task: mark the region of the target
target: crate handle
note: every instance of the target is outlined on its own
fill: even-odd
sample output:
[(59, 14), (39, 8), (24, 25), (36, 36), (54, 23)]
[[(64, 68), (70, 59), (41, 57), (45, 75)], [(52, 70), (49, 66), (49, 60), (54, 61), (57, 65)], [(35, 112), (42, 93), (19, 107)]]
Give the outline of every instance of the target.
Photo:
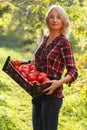
[(8, 63), (10, 60), (10, 56), (8, 56), (2, 69), (4, 72), (7, 67)]

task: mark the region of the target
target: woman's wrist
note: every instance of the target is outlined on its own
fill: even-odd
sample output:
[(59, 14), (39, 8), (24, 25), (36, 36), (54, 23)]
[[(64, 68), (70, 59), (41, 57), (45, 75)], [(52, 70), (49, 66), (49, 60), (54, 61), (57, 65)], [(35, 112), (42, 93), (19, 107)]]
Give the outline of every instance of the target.
[(35, 65), (35, 60), (31, 60), (31, 64)]
[(65, 78), (60, 79), (60, 84), (63, 85), (65, 83), (67, 83), (71, 81), (72, 79), (71, 74), (70, 76), (69, 74), (64, 77)]

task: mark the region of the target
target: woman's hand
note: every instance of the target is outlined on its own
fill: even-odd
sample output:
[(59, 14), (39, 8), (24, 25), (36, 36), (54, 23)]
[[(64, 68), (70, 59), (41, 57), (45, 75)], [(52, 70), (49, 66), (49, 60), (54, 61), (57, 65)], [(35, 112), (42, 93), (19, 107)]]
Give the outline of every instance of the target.
[(34, 65), (35, 65), (35, 60), (33, 58), (33, 61), (32, 59), (30, 63)]
[(72, 80), (72, 76), (68, 74), (65, 76), (65, 77), (59, 80), (53, 80), (45, 82), (47, 83), (52, 83), (51, 86), (43, 90), (44, 93), (46, 93), (46, 95), (50, 95), (53, 94), (54, 91), (59, 87), (60, 87), (65, 83), (71, 82)]
[(46, 93), (46, 95), (50, 95), (53, 94), (53, 93), (56, 89), (62, 85), (61, 80), (52, 80), (50, 81), (45, 82), (47, 83), (51, 83), (51, 86), (43, 90), (43, 93)]

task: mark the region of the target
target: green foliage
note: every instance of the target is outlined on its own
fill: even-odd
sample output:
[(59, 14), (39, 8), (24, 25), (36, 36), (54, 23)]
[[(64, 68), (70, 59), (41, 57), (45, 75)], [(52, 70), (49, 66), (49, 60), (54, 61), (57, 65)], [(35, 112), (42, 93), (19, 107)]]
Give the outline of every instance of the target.
[[(85, 28), (87, 27), (87, 5), (87, 1), (85, 0), (81, 1), (81, 0), (68, 1), (60, 0), (59, 1), (55, 0), (43, 0), (45, 1), (37, 0), (32, 0), (34, 1), (28, 0), (24, 0), (26, 1), (20, 0), (15, 0), (8, 1), (8, 0), (6, 1), (1, 1), (0, 5), (0, 9), (1, 15), (0, 21), (1, 31), (0, 29), (1, 34), (0, 38), (4, 41), (6, 38), (6, 40), (8, 39), (9, 44), (12, 46), (14, 46), (13, 44), (11, 45), (13, 39), (14, 40), (17, 42), (15, 43), (19, 48), (22, 44), (22, 46), (26, 46), (26, 44), (32, 44), (36, 43), (36, 45), (40, 42), (42, 34), (43, 34), (44, 22), (44, 20), (45, 14), (50, 5), (55, 4), (59, 4), (63, 6), (66, 10), (68, 14), (71, 21), (71, 30), (70, 41), (72, 42), (74, 50), (77, 47), (74, 47), (78, 44), (77, 48), (83, 51), (87, 49), (86, 44), (87, 46), (87, 32)], [(9, 45), (7, 44), (6, 44), (7, 46)], [(39, 41), (38, 39), (39, 36)], [(83, 13), (84, 11), (84, 15)], [(14, 39), (13, 37), (14, 35)]]
[[(0, 69), (0, 129), (3, 130), (26, 130), (30, 129), (31, 130), (32, 126), (31, 119), (31, 115), (32, 111), (31, 106), (31, 97), (20, 87), (8, 76)], [(5, 60), (8, 55), (12, 56), (13, 59), (17, 58), (18, 57), (20, 58), (18, 59), (23, 59), (23, 57), (22, 52), (20, 56), (20, 52), (15, 51), (13, 50), (14, 51), (7, 49), (1, 48), (0, 51), (1, 52), (0, 59), (0, 68), (2, 68), (4, 64)], [(26, 121), (27, 119), (27, 123)]]
[[(87, 110), (86, 103), (87, 105), (86, 97), (79, 94), (74, 91), (76, 90), (70, 89), (68, 90), (71, 91), (72, 94), (67, 93), (69, 94), (65, 97), (63, 106), (61, 111), (59, 125), (59, 130), (65, 130), (63, 129), (68, 130), (74, 130), (72, 129), (79, 130), (86, 130), (87, 124), (86, 125), (87, 119), (86, 113), (87, 115), (86, 108)], [(66, 90), (65, 90), (66, 92), (68, 91)]]
[[(29, 95), (17, 84), (6, 74), (0, 70), (0, 126), (1, 130), (32, 130), (32, 105), (31, 101), (32, 99), (30, 95)], [(80, 55), (75, 54), (76, 63), (78, 68), (79, 73), (79, 77), (78, 78), (71, 86), (72, 87), (67, 87), (67, 85), (64, 85), (64, 90), (65, 96), (62, 108), (60, 114), (59, 126), (59, 130), (82, 130), (86, 130), (87, 126), (87, 86), (87, 75), (86, 71), (87, 71), (86, 65), (87, 57), (87, 53)], [(33, 57), (33, 54), (27, 54), (30, 52), (23, 54), (23, 53), (22, 49), (21, 51), (16, 49), (11, 50), (11, 49), (0, 48), (0, 68), (2, 68), (6, 59), (8, 55), (10, 55), (12, 59), (26, 59), (26, 61), (28, 57)], [(85, 71), (85, 76), (84, 74)], [(26, 54), (26, 58), (25, 56)]]
[[(75, 84), (77, 91), (78, 91), (84, 95), (87, 94), (87, 86), (86, 88), (87, 84), (87, 52), (84, 53), (79, 55), (78, 53), (76, 56), (76, 65), (77, 63), (79, 77), (76, 84)], [(78, 59), (78, 57), (79, 57), (79, 58)]]
[(61, 110), (59, 124), (59, 130), (86, 130), (87, 128), (87, 73), (87, 30), (86, 32), (87, 24), (87, 1), (85, 0), (73, 0), (75, 1), (69, 0), (68, 1), (62, 0), (43, 0), (45, 1), (39, 0), (24, 0), (26, 1), (20, 0), (5, 0), (7, 1), (0, 0), (0, 47), (1, 45), (0, 52), (0, 106), (0, 130), (32, 130), (32, 111), (31, 96), (29, 96), (26, 92), (1, 70), (4, 63), (8, 55), (12, 57), (12, 59), (24, 59), (28, 60), (34, 58), (34, 52), (37, 47), (38, 43), (41, 41), (41, 37), (43, 33), (44, 24), (44, 20), (45, 14), (50, 5), (55, 4), (59, 4), (63, 6), (66, 10), (68, 14), (71, 21), (71, 31), (70, 40), (72, 44), (74, 51), (76, 63), (78, 70), (78, 78), (71, 86), (71, 87), (64, 86), (64, 90), (65, 96), (63, 106)]

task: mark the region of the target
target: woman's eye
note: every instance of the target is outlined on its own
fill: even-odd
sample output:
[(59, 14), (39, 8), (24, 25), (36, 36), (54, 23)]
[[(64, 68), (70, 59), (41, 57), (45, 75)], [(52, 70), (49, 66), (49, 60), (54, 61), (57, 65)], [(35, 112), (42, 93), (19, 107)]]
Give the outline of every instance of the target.
[(54, 17), (56, 16), (51, 16), (48, 18), (55, 18), (60, 19), (62, 18), (58, 15), (59, 16)]
[(59, 16), (56, 17), (59, 19), (61, 19), (61, 17)]
[(54, 16), (50, 16), (50, 18), (54, 18)]

